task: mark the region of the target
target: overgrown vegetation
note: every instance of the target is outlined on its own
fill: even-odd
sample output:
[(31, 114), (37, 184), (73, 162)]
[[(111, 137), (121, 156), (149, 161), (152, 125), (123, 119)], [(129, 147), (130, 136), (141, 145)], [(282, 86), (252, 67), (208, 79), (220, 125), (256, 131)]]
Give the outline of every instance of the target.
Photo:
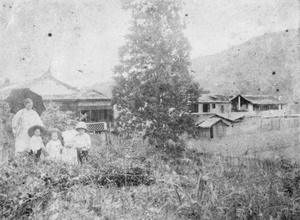
[(226, 158), (210, 155), (205, 155), (195, 150), (183, 150), (180, 155), (175, 154), (171, 156), (139, 139), (133, 141), (114, 138), (111, 146), (98, 146), (97, 136), (93, 136), (94, 147), (89, 163), (82, 166), (72, 166), (47, 162), (36, 164), (29, 158), (18, 158), (1, 167), (0, 182), (0, 212), (3, 219), (229, 219), (300, 219), (300, 209), (298, 201), (300, 194), (299, 182), (300, 178), (300, 167), (295, 163), (282, 159), (272, 162), (273, 165), (266, 170), (261, 166), (233, 166), (226, 162)]
[(71, 112), (65, 112), (60, 110), (59, 106), (57, 106), (57, 104), (53, 102), (50, 102), (46, 107), (46, 111), (43, 112), (41, 116), (41, 118), (46, 128), (57, 128), (61, 130), (61, 131), (66, 129), (68, 119), (75, 119), (75, 117), (73, 113)]

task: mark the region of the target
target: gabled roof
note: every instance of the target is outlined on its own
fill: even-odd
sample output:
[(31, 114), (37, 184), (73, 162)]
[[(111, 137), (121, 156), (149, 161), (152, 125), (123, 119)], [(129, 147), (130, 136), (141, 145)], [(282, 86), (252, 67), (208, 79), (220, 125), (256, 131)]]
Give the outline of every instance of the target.
[(7, 90), (8, 89), (15, 89), (26, 88), (30, 88), (41, 82), (46, 80), (50, 80), (55, 82), (58, 84), (62, 85), (67, 88), (71, 90), (74, 90), (74, 92), (78, 92), (80, 90), (67, 84), (53, 77), (51, 73), (51, 67), (49, 67), (49, 68), (46, 73), (45, 73), (39, 77), (24, 81), (23, 82), (15, 83), (3, 88), (3, 89)]
[(211, 117), (213, 118), (210, 118), (199, 124), (198, 127), (203, 128), (209, 128), (215, 124), (221, 121), (223, 123), (227, 126), (229, 126), (229, 123), (226, 122), (220, 118), (216, 117)]
[(197, 101), (197, 102), (206, 103), (229, 103), (230, 97), (231, 96), (220, 95), (204, 94), (198, 98)]
[(200, 115), (193, 115), (194, 121), (196, 126), (197, 125), (198, 125), (210, 118), (214, 117), (216, 114), (202, 114)]
[(67, 84), (53, 77), (51, 73), (51, 68), (49, 68), (48, 71), (39, 77), (28, 80), (22, 82), (11, 84), (5, 87), (0, 90), (1, 94), (10, 94), (10, 92), (14, 89), (30, 88), (32, 91), (42, 96), (44, 100), (45, 99), (48, 99), (54, 96), (60, 96), (67, 95), (78, 92), (80, 90)]
[(229, 100), (231, 101), (236, 98), (240, 96), (249, 102), (253, 104), (262, 105), (282, 104), (286, 104), (285, 102), (281, 101), (275, 97), (274, 96), (264, 95), (238, 95), (234, 97)]
[(242, 112), (232, 112), (229, 117), (222, 114), (216, 114), (216, 116), (220, 117), (227, 120), (231, 122), (236, 122), (236, 121), (245, 117), (245, 114)]

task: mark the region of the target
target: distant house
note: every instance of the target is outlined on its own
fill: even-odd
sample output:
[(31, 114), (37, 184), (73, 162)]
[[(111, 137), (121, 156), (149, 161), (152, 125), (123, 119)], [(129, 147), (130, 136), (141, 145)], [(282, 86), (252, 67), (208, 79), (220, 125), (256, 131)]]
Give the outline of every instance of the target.
[(80, 90), (54, 78), (51, 73), (50, 68), (46, 73), (39, 77), (25, 81), (20, 83), (12, 84), (1, 89), (1, 94), (9, 94), (12, 89), (27, 88), (38, 94), (42, 96), (45, 106), (52, 102), (57, 104), (62, 111), (70, 111), (74, 113), (78, 120), (86, 122), (90, 131), (102, 131), (107, 129), (111, 127), (113, 120), (113, 109), (111, 103), (111, 99), (107, 97), (101, 93), (93, 89)]
[(191, 112), (194, 117), (195, 123), (199, 130), (199, 134), (200, 138), (204, 138), (208, 139), (219, 138), (226, 136), (226, 131), (227, 127), (232, 126), (237, 123), (248, 121), (249, 117), (259, 117), (283, 115), (286, 104), (282, 101), (276, 98), (271, 96), (257, 95), (243, 95), (231, 96), (217, 95), (205, 94), (198, 98), (197, 101), (191, 104)]
[(241, 112), (247, 115), (254, 115), (266, 113), (266, 111), (280, 114), (284, 112), (285, 107), (286, 103), (272, 96), (262, 95), (241, 95), (233, 96), (215, 95), (205, 94), (198, 98), (196, 102), (192, 103), (191, 109), (191, 113), (196, 114), (217, 114), (222, 115), (229, 118), (231, 117), (235, 117), (236, 113)]
[(215, 95), (205, 94), (203, 95), (197, 99), (197, 101), (193, 103), (192, 104), (191, 112), (193, 113), (202, 114), (209, 114), (213, 113), (220, 114), (225, 114), (231, 111), (231, 108), (230, 97), (222, 95)]
[(252, 114), (257, 114), (261, 112), (270, 111), (281, 112), (283, 111), (286, 104), (286, 103), (272, 96), (262, 95), (238, 95), (230, 99), (230, 101), (232, 108), (232, 112), (244, 112)]

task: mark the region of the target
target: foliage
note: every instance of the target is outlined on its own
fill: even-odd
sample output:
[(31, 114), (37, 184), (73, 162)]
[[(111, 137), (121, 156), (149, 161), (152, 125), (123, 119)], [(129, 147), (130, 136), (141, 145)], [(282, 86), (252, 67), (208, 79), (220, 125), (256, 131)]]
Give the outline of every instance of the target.
[(120, 112), (119, 117), (119, 129), (126, 133), (134, 133), (142, 131), (144, 136), (157, 145), (161, 145), (170, 139), (174, 141), (178, 141), (179, 135), (193, 126), (193, 121), (190, 115), (183, 112), (188, 112), (188, 101), (194, 100), (198, 95), (199, 91), (198, 84), (194, 83), (191, 75), (188, 70), (190, 63), (190, 46), (183, 34), (183, 30), (185, 26), (180, 12), (182, 7), (181, 1), (177, 0), (128, 1), (123, 0), (123, 8), (132, 12), (132, 18), (130, 32), (126, 37), (126, 42), (124, 46), (120, 48), (119, 54), (120, 58), (120, 65), (115, 67), (115, 80), (116, 84), (113, 88), (113, 100)]
[[(185, 150), (182, 157), (171, 158), (165, 153), (159, 153), (151, 145), (140, 139), (135, 141), (113, 138), (111, 146), (98, 145), (98, 136), (92, 136), (93, 146), (89, 162), (83, 166), (71, 166), (66, 164), (50, 162), (42, 162), (35, 164), (31, 158), (16, 158), (0, 168), (0, 210), (2, 219), (163, 219), (177, 220), (182, 219), (260, 219), (264, 220), (277, 219), (300, 219), (300, 207), (298, 201), (300, 189), (299, 184), (299, 165), (286, 159), (277, 159), (267, 170), (258, 164), (254, 166), (235, 166), (226, 161), (226, 157), (222, 157), (201, 153), (196, 150)], [(119, 187), (117, 181), (124, 179), (121, 174), (137, 174), (137, 176), (153, 176), (156, 180), (150, 184), (130, 184)], [(102, 184), (102, 180), (111, 181), (111, 184)], [(131, 178), (132, 183), (139, 183), (136, 178)]]
[(11, 155), (12, 153), (12, 148), (13, 138), (12, 127), (11, 127), (13, 115), (14, 114), (10, 113), (10, 108), (8, 103), (4, 101), (0, 101), (0, 159), (4, 160), (4, 157), (2, 157), (2, 154), (6, 154)]
[(46, 109), (47, 110), (42, 113), (41, 118), (44, 124), (47, 128), (57, 128), (61, 130), (65, 130), (66, 126), (67, 126), (67, 122), (69, 119), (73, 119), (74, 117), (72, 114), (72, 113), (61, 111), (58, 106), (54, 103), (49, 103), (46, 108)]

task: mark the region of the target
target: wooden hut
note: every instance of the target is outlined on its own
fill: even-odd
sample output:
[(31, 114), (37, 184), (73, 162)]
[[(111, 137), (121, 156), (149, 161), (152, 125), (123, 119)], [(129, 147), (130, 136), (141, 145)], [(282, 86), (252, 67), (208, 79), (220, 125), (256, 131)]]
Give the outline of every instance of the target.
[(210, 139), (221, 138), (225, 136), (226, 136), (226, 128), (232, 124), (228, 121), (216, 116), (214, 116), (209, 118), (208, 118), (198, 124), (197, 125), (198, 128), (200, 132), (199, 133), (199, 138)]

